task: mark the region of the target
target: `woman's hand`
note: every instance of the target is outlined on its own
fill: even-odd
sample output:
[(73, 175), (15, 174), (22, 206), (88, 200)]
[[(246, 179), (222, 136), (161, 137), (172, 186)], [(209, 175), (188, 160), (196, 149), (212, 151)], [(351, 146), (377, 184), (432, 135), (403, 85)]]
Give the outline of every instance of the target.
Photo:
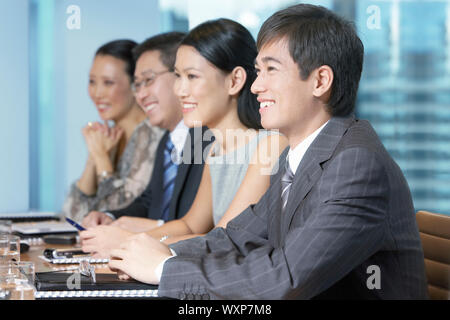
[(96, 227), (100, 225), (110, 225), (113, 221), (114, 220), (103, 212), (96, 211), (92, 211), (82, 219), (82, 226), (86, 228), (92, 228)]
[(124, 132), (123, 129), (118, 127), (110, 128), (105, 124), (94, 122), (87, 125), (82, 129), (82, 133), (85, 139), (89, 152), (95, 160), (96, 159), (110, 157), (112, 151), (118, 144)]
[(80, 236), (82, 248), (83, 252), (92, 253), (95, 258), (108, 258), (112, 249), (117, 248), (131, 236), (135, 234), (125, 230), (115, 227), (107, 225), (100, 225), (100, 226), (80, 232)]
[(145, 232), (158, 227), (158, 221), (153, 219), (133, 217), (124, 216), (112, 222), (111, 225), (131, 232), (138, 233)]

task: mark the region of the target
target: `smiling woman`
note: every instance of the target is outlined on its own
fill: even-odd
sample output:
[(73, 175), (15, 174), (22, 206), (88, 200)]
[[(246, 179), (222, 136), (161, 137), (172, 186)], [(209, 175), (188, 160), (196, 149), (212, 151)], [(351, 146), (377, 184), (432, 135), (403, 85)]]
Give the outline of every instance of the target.
[(136, 107), (133, 95), (130, 89), (129, 79), (124, 72), (127, 66), (124, 61), (109, 55), (98, 54), (93, 63), (90, 74), (89, 85), (89, 95), (97, 107), (100, 117), (104, 120), (111, 120), (118, 122), (127, 117), (129, 112), (140, 113), (137, 108), (133, 110)]
[[(64, 204), (63, 211), (66, 215), (76, 220), (80, 220), (92, 210), (108, 210), (119, 209), (128, 205), (142, 192), (148, 182), (153, 166), (154, 159), (153, 155), (162, 133), (160, 129), (151, 126), (144, 113), (137, 104), (131, 86), (135, 65), (132, 55), (132, 50), (137, 43), (129, 40), (118, 40), (106, 44), (97, 50), (89, 75), (89, 81), (88, 92), (97, 109), (98, 113), (104, 123), (90, 122), (81, 130), (88, 149), (89, 155), (82, 175), (78, 181), (72, 185), (71, 190)], [(108, 121), (114, 122), (114, 127), (108, 127)]]
[(197, 195), (189, 211), (180, 219), (169, 222), (158, 228), (148, 231), (150, 235), (158, 239), (165, 235), (170, 235), (166, 242), (175, 242), (182, 239), (191, 238), (208, 232), (215, 227), (225, 227), (229, 221), (252, 203), (256, 203), (269, 186), (270, 173), (286, 144), (286, 140), (277, 133), (261, 130), (258, 100), (250, 91), (251, 84), (256, 76), (253, 65), (257, 53), (255, 42), (247, 29), (237, 22), (227, 19), (218, 19), (205, 22), (193, 29), (183, 40), (177, 52), (175, 66), (175, 74), (176, 78), (173, 89), (181, 104), (184, 122), (188, 127), (207, 126), (215, 137), (215, 141), (208, 155)]

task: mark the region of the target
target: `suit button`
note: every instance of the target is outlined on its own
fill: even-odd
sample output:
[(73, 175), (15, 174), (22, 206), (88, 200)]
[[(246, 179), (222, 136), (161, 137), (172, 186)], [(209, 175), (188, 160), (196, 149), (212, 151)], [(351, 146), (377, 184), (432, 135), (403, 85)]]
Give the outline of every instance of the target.
[(186, 298), (186, 294), (184, 293), (180, 293), (179, 296), (180, 301), (181, 300), (185, 300)]
[(209, 294), (203, 294), (201, 297), (202, 300), (210, 300), (210, 298)]

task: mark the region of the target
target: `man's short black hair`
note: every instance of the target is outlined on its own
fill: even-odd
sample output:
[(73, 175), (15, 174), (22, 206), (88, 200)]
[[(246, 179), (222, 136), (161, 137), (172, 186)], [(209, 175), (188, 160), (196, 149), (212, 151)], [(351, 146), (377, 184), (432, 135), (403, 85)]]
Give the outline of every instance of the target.
[(168, 32), (151, 37), (146, 40), (142, 43), (135, 47), (133, 51), (133, 56), (136, 62), (141, 55), (148, 51), (160, 51), (160, 56), (161, 62), (171, 71), (173, 71), (175, 63), (177, 50), (181, 42), (185, 36), (185, 33), (179, 32)]
[(354, 111), (357, 92), (362, 71), (364, 51), (364, 47), (352, 24), (324, 7), (306, 4), (298, 4), (277, 12), (264, 22), (258, 35), (257, 46), (259, 51), (265, 45), (283, 39), (287, 40), (291, 57), (299, 67), (301, 80), (306, 80), (312, 71), (323, 65), (327, 65), (333, 70), (334, 78), (332, 85), (330, 98), (327, 105), (332, 116), (347, 116)]

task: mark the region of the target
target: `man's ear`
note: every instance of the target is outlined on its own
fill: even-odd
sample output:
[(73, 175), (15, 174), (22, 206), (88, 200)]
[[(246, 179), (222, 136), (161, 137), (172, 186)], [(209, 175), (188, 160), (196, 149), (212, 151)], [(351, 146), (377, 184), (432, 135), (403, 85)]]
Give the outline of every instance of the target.
[(244, 68), (238, 66), (238, 67), (234, 68), (232, 72), (228, 75), (229, 79), (229, 83), (228, 92), (231, 95), (237, 95), (241, 91), (244, 86), (246, 82), (247, 76), (247, 74)]
[(328, 65), (323, 65), (315, 70), (314, 73), (315, 80), (314, 83), (313, 94), (316, 98), (320, 98), (324, 97), (328, 98), (331, 92), (331, 88), (334, 78), (334, 74), (332, 69)]

